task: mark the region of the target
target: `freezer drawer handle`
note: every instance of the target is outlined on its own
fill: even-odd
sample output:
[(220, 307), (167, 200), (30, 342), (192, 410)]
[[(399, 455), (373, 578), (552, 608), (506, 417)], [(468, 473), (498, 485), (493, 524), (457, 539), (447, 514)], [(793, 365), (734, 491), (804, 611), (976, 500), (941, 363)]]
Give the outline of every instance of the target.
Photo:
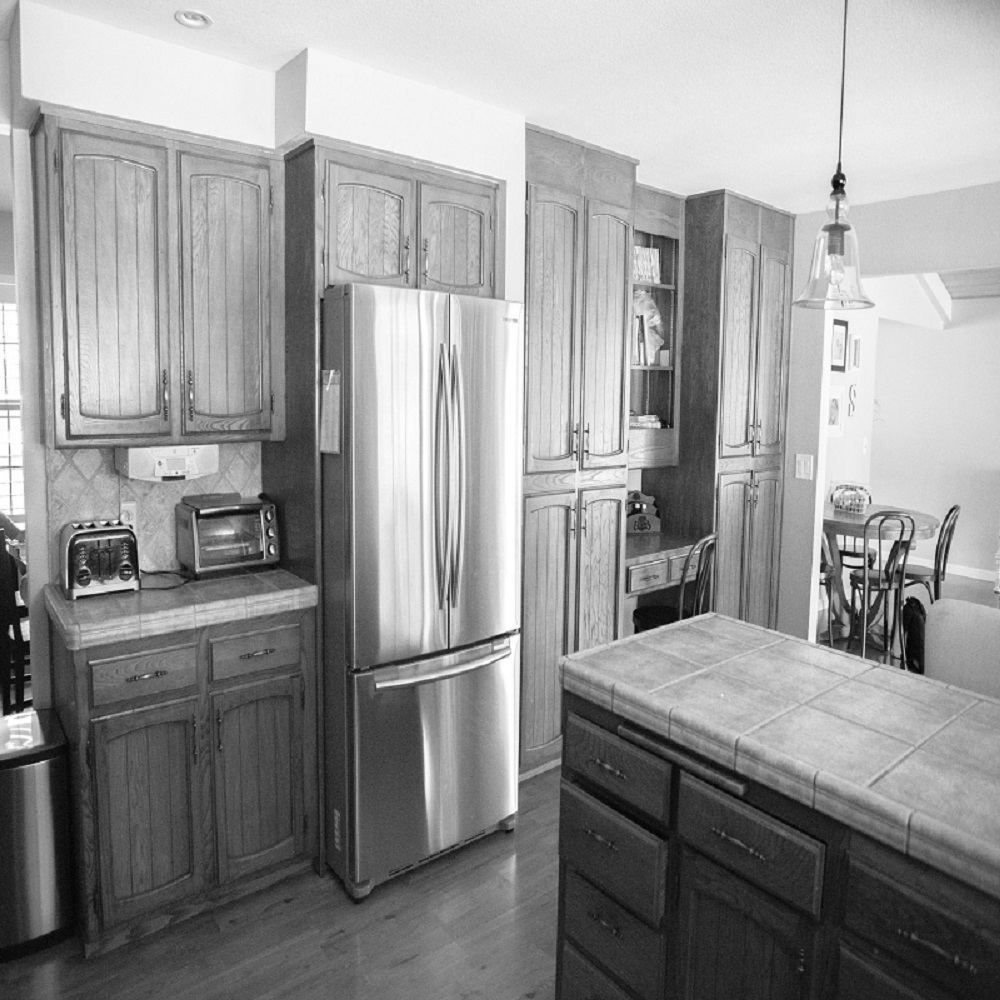
[(276, 652), (276, 648), (271, 647), (269, 648), (264, 648), (242, 654), (240, 654), (239, 659), (244, 660), (270, 655)]
[(375, 690), (380, 691), (410, 687), (446, 679), (468, 673), (506, 658), (511, 655), (511, 651), (509, 647), (498, 652), (473, 660), (416, 676), (390, 679), (375, 682)]

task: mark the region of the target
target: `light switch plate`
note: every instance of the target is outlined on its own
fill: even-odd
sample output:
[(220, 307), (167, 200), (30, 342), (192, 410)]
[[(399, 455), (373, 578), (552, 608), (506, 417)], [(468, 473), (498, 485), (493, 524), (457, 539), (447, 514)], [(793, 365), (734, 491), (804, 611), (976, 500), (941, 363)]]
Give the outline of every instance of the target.
[(814, 457), (812, 454), (796, 454), (795, 459), (795, 479), (813, 480)]

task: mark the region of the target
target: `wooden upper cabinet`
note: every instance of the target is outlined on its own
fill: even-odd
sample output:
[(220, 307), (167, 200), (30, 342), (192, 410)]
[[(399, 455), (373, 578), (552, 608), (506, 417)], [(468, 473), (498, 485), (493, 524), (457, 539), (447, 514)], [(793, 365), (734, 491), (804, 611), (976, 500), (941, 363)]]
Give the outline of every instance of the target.
[(326, 165), (326, 210), (324, 257), (327, 285), (356, 281), (416, 287), (416, 259), (414, 214), (415, 184), (412, 180), (328, 161)]
[(581, 467), (594, 468), (625, 465), (627, 460), (627, 410), (626, 333), (631, 327), (631, 303), (628, 298), (631, 273), (632, 245), (631, 224), (628, 211), (588, 200), (586, 267), (586, 297), (583, 350), (582, 449)]
[(784, 425), (785, 373), (787, 369), (788, 333), (790, 326), (790, 259), (787, 253), (775, 251), (762, 247), (759, 314), (759, 336), (756, 367), (756, 390), (755, 395), (756, 431), (755, 443), (757, 455), (781, 455)]
[(750, 456), (753, 452), (755, 412), (754, 383), (759, 272), (759, 246), (731, 236), (726, 241), (724, 299), (724, 317), (722, 331), (722, 382), (720, 390), (719, 451), (720, 457)]
[(58, 140), (58, 170), (63, 242), (61, 258), (54, 262), (63, 272), (63, 292), (54, 296), (53, 322), (57, 324), (60, 307), (65, 308), (65, 321), (55, 326), (57, 419), (64, 437), (82, 438), (111, 435), (140, 437), (169, 434), (171, 426), (168, 398), (171, 381), (168, 274), (167, 150), (135, 141), (64, 130)]
[(420, 183), (420, 224), (420, 285), (425, 288), (490, 298), (494, 293), (494, 259), (495, 193), (493, 189), (470, 191), (428, 183)]
[(181, 152), (180, 158), (183, 348), (185, 397), (181, 410), (184, 433), (207, 433), (270, 429), (272, 416), (271, 355), (271, 229), (272, 186), (268, 162), (243, 162)]
[(526, 326), (527, 330), (526, 433), (526, 473), (575, 470), (579, 462), (578, 378), (582, 321), (583, 228), (584, 198), (554, 189), (533, 185), (529, 187), (529, 210), (527, 244)]

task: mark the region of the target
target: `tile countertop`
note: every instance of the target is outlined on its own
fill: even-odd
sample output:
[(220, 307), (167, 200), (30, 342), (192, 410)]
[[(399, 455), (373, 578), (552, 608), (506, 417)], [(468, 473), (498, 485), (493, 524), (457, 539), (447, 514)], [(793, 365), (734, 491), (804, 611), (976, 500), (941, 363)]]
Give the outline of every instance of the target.
[(123, 641), (226, 622), (243, 620), (312, 607), (317, 604), (317, 587), (283, 570), (278, 569), (189, 582), (175, 589), (158, 589), (150, 585), (142, 590), (84, 597), (73, 601), (66, 600), (58, 586), (49, 583), (42, 589), (52, 624), (69, 650), (77, 650), (111, 642)]
[(712, 613), (562, 658), (563, 687), (713, 761), (779, 792), (1000, 899), (1000, 701)]

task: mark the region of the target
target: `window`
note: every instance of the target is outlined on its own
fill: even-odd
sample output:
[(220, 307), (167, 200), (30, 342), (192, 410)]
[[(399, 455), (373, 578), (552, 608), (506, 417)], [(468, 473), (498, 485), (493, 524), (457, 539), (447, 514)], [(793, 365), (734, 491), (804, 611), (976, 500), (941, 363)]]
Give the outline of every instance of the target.
[(0, 509), (23, 528), (25, 511), (21, 414), (21, 398), (19, 354), (18, 318), (16, 305), (0, 302)]

